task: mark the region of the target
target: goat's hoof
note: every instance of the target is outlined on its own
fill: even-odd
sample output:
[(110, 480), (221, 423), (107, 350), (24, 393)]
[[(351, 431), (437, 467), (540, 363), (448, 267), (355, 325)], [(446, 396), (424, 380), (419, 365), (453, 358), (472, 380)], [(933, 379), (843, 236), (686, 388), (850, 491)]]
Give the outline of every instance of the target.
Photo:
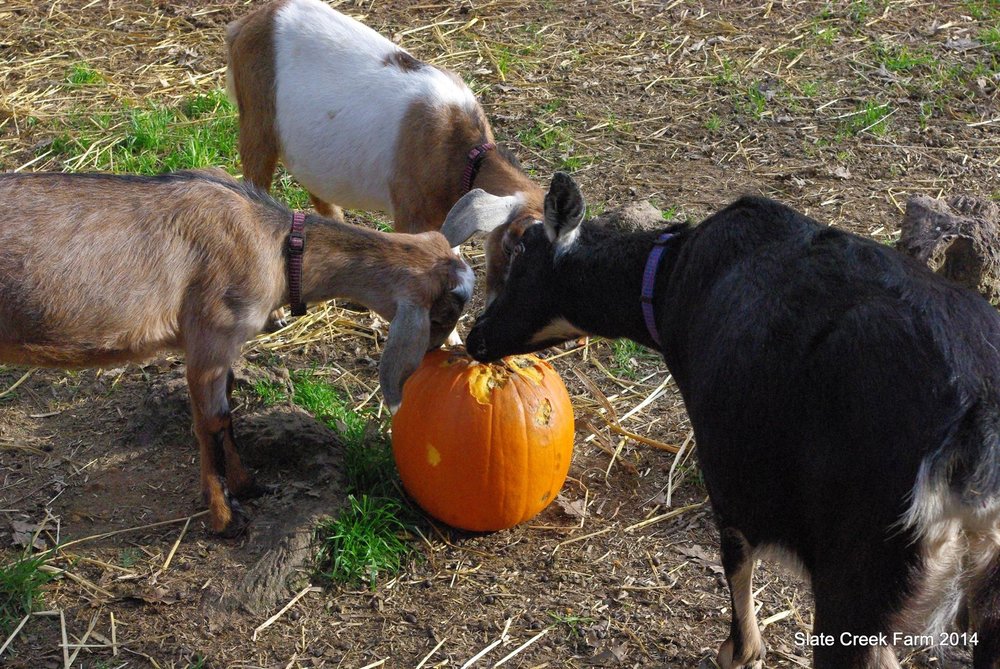
[(745, 648), (741, 658), (733, 658), (734, 648), (735, 645), (731, 638), (727, 638), (720, 647), (716, 659), (716, 663), (720, 669), (764, 669), (763, 659), (765, 654), (765, 647), (762, 641), (758, 642), (756, 652), (747, 652)]
[(216, 532), (221, 538), (230, 539), (237, 538), (243, 535), (249, 526), (250, 518), (238, 501), (230, 499), (231, 520), (221, 531)]

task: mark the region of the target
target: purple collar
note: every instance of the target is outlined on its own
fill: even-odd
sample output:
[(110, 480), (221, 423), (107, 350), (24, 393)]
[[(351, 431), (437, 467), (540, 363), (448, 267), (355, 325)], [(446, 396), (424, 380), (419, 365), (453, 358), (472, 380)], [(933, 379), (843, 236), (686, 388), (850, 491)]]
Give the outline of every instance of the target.
[(467, 155), (467, 163), (463, 173), (462, 184), (462, 194), (468, 193), (471, 189), (480, 165), (488, 152), (494, 150), (497, 146), (492, 142), (486, 142), (472, 148)]
[(292, 316), (303, 316), (306, 312), (306, 305), (301, 301), (302, 281), (302, 259), (304, 251), (304, 224), (305, 216), (303, 212), (293, 212), (291, 229), (287, 241), (287, 266), (289, 293), (289, 300)]
[(655, 320), (652, 300), (656, 275), (667, 242), (677, 235), (675, 233), (665, 232), (658, 236), (648, 257), (643, 275), (641, 291), (641, 302), (643, 315), (648, 332), (655, 343), (659, 346), (661, 342)]

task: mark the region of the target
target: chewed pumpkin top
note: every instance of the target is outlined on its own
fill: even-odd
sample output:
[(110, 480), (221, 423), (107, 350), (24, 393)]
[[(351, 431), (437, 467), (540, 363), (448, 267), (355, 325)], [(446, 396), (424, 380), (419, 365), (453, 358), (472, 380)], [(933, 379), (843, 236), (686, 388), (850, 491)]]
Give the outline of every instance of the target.
[(460, 366), (462, 373), (467, 375), (470, 394), (481, 404), (491, 404), (491, 390), (502, 388), (515, 376), (537, 386), (541, 384), (546, 371), (554, 371), (550, 364), (531, 354), (510, 356), (493, 363), (481, 363), (471, 358), (463, 349), (456, 348), (438, 350), (429, 353), (425, 364), (437, 365), (441, 367), (451, 367)]

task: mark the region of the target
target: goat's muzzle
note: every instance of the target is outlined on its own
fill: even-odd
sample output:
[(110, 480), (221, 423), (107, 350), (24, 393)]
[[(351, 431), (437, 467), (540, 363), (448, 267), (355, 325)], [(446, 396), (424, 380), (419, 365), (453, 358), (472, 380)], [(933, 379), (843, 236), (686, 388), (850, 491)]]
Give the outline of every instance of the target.
[(485, 337), (483, 327), (488, 322), (480, 318), (470, 332), (467, 338), (466, 345), (467, 350), (472, 357), (478, 361), (483, 362), (492, 362), (499, 358), (499, 356), (490, 356)]

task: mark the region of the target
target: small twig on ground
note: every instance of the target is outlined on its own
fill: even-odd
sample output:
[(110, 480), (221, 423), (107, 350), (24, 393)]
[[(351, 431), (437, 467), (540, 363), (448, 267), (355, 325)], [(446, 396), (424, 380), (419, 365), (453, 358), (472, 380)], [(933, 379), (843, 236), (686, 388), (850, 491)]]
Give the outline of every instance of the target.
[(197, 518), (207, 515), (209, 511), (205, 510), (187, 517), (183, 517), (154, 523), (90, 536), (70, 541), (57, 548), (62, 551), (67, 547), (83, 543), (88, 541), (97, 540), (119, 535), (125, 533), (149, 529), (191, 520)]
[(522, 644), (513, 651), (493, 665), (494, 668), (498, 667), (505, 663), (523, 651), (531, 645), (540, 639), (551, 630), (551, 627), (547, 627), (527, 641)]
[(163, 572), (167, 571), (174, 556), (190, 525), (191, 517), (188, 517), (180, 533), (168, 554), (160, 571)]
[(71, 669), (71, 665), (69, 656), (68, 639), (64, 612), (60, 609), (59, 614), (61, 633), (62, 645), (64, 664), (64, 669)]
[(258, 634), (267, 628), (275, 622), (285, 613), (297, 603), (302, 597), (311, 592), (321, 592), (322, 588), (314, 586), (310, 586), (305, 588), (293, 597), (284, 607), (254, 630), (252, 637), (253, 642), (257, 640)]
[(12, 385), (4, 391), (0, 393), (0, 397), (3, 397), (13, 392), (19, 386), (29, 378), (37, 368), (31, 368), (26, 372)]
[(99, 616), (96, 613), (92, 618), (87, 630), (83, 636), (75, 646), (75, 650), (69, 658), (67, 667), (72, 667), (72, 665), (80, 651), (84, 646), (94, 630)]
[(504, 628), (499, 637), (462, 665), (461, 669), (466, 669), (490, 652), (497, 646), (505, 642), (509, 639), (508, 632), (513, 620), (508, 618)]
[(447, 639), (447, 637), (443, 637), (437, 644), (416, 666), (415, 669), (421, 669), (445, 642)]
[(624, 528), (625, 533), (638, 529), (678, 516), (688, 511), (702, 507), (706, 501), (701, 502), (678, 508), (668, 512), (645, 520)]
[(13, 631), (6, 640), (2, 646), (0, 646), (0, 657), (6, 649), (13, 641), (20, 631), (24, 626), (29, 618), (30, 618), (31, 614), (24, 616), (24, 617)]
[(601, 530), (562, 541), (553, 548), (552, 554), (554, 555), (561, 547), (580, 541), (601, 535), (611, 531), (614, 528), (608, 527)]

